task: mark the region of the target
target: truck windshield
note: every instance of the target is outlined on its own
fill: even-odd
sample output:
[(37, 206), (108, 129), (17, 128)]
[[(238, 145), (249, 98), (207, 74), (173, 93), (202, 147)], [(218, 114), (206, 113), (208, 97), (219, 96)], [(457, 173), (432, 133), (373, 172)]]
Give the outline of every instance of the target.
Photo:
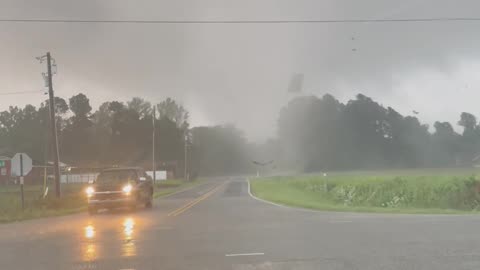
[(116, 171), (108, 171), (100, 173), (97, 178), (96, 182), (99, 183), (115, 183), (122, 182), (131, 181), (135, 179), (135, 172), (131, 170), (120, 170)]

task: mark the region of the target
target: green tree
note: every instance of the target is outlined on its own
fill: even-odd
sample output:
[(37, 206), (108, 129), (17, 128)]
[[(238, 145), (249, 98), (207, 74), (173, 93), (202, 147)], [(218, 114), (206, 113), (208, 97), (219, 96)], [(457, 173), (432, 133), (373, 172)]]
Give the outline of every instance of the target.
[(62, 135), (62, 141), (60, 150), (64, 160), (70, 163), (74, 163), (86, 165), (94, 165), (94, 159), (98, 154), (98, 148), (96, 148), (93, 125), (92, 121), (90, 119), (90, 113), (92, 109), (88, 98), (84, 94), (80, 93), (79, 94), (72, 96), (69, 100), (70, 109), (74, 114), (69, 120)]
[(0, 112), (0, 148), (3, 153), (10, 156), (17, 152), (24, 152), (29, 153), (32, 158), (37, 161), (43, 161), (44, 143), (42, 134), (37, 131), (44, 129), (39, 118), (39, 114), (35, 107), (31, 105), (26, 105), (23, 109), (21, 108), (11, 106), (8, 111)]
[(460, 120), (458, 121), (458, 125), (462, 126), (464, 129), (464, 135), (470, 135), (467, 133), (474, 133), (476, 128), (477, 122), (476, 118), (475, 116), (471, 114), (466, 112), (462, 112), (461, 117), (460, 115)]
[(456, 133), (453, 128), (451, 124), (447, 122), (438, 122), (437, 120), (434, 124), (435, 131), (432, 136), (432, 162), (434, 166), (452, 166), (456, 165), (456, 160), (459, 150), (459, 145), (461, 136)]
[(387, 165), (384, 157), (384, 150), (388, 137), (387, 110), (382, 106), (368, 97), (358, 93), (355, 100), (350, 100), (345, 106), (345, 116), (346, 134), (348, 134), (347, 142), (350, 159), (349, 166), (361, 168), (370, 168), (383, 167)]
[(90, 105), (89, 100), (84, 94), (80, 93), (71, 97), (69, 100), (70, 109), (74, 114), (77, 117), (87, 117), (90, 112), (91, 112), (92, 108)]
[(189, 112), (181, 105), (179, 105), (174, 99), (168, 98), (156, 105), (158, 113), (160, 119), (167, 118), (174, 122), (177, 126), (179, 128), (183, 130), (188, 129), (189, 125)]
[(477, 157), (480, 153), (480, 131), (477, 125), (477, 121), (475, 116), (467, 112), (463, 112), (460, 117), (458, 124), (463, 127), (463, 133), (461, 139), (460, 145), (461, 151), (460, 158), (463, 165), (469, 165), (472, 163), (473, 159)]
[(396, 167), (417, 167), (431, 165), (430, 152), (430, 134), (427, 126), (420, 123), (417, 118), (410, 116), (405, 117), (390, 107), (386, 108), (366, 96), (359, 94), (355, 99), (343, 104), (330, 95), (326, 95), (321, 98), (313, 97), (299, 97), (292, 100), (286, 107), (281, 110), (278, 125), (280, 145), (284, 148), (282, 152), (287, 154), (291, 163), (307, 171)]
[(152, 107), (151, 103), (146, 101), (143, 99), (138, 97), (134, 97), (133, 99), (127, 102), (127, 108), (134, 111), (138, 114), (140, 118), (144, 118), (151, 115), (152, 111), (151, 107)]

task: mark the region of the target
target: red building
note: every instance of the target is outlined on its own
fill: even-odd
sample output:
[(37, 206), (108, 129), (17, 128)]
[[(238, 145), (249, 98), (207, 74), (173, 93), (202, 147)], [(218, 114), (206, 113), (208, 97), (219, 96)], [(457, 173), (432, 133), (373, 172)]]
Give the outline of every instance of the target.
[(10, 179), (11, 175), (11, 158), (3, 156), (0, 156), (0, 184), (5, 184)]

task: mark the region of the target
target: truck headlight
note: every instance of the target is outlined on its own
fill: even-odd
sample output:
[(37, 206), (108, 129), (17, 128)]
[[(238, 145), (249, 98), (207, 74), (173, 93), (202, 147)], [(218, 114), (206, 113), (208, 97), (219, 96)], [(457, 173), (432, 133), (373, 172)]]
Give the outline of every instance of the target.
[(89, 186), (90, 187), (87, 187), (85, 191), (87, 195), (87, 197), (92, 197), (95, 191), (93, 187)]
[(122, 189), (123, 193), (126, 193), (124, 194), (129, 195), (131, 192), (133, 188), (131, 184), (129, 184), (125, 185)]

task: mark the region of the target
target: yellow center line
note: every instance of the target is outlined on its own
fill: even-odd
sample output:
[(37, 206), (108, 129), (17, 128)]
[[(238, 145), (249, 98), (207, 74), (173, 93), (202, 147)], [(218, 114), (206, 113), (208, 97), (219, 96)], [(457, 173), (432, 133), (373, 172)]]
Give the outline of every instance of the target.
[(184, 212), (192, 207), (198, 203), (202, 201), (207, 198), (213, 194), (225, 184), (225, 182), (224, 182), (211, 190), (205, 194), (197, 198), (183, 206), (179, 208), (168, 214), (168, 216), (176, 216)]
[(169, 216), (175, 214), (175, 213), (191, 206), (204, 197), (209, 195), (210, 193), (218, 188), (218, 186), (215, 187), (211, 189), (206, 193), (200, 196), (189, 202), (183, 206), (175, 210), (169, 214)]
[(177, 216), (186, 211), (195, 205), (206, 199), (212, 195), (219, 190), (222, 186), (226, 184), (226, 182), (223, 182), (223, 183), (217, 186), (203, 195), (195, 199), (181, 207), (169, 213), (168, 216)]

